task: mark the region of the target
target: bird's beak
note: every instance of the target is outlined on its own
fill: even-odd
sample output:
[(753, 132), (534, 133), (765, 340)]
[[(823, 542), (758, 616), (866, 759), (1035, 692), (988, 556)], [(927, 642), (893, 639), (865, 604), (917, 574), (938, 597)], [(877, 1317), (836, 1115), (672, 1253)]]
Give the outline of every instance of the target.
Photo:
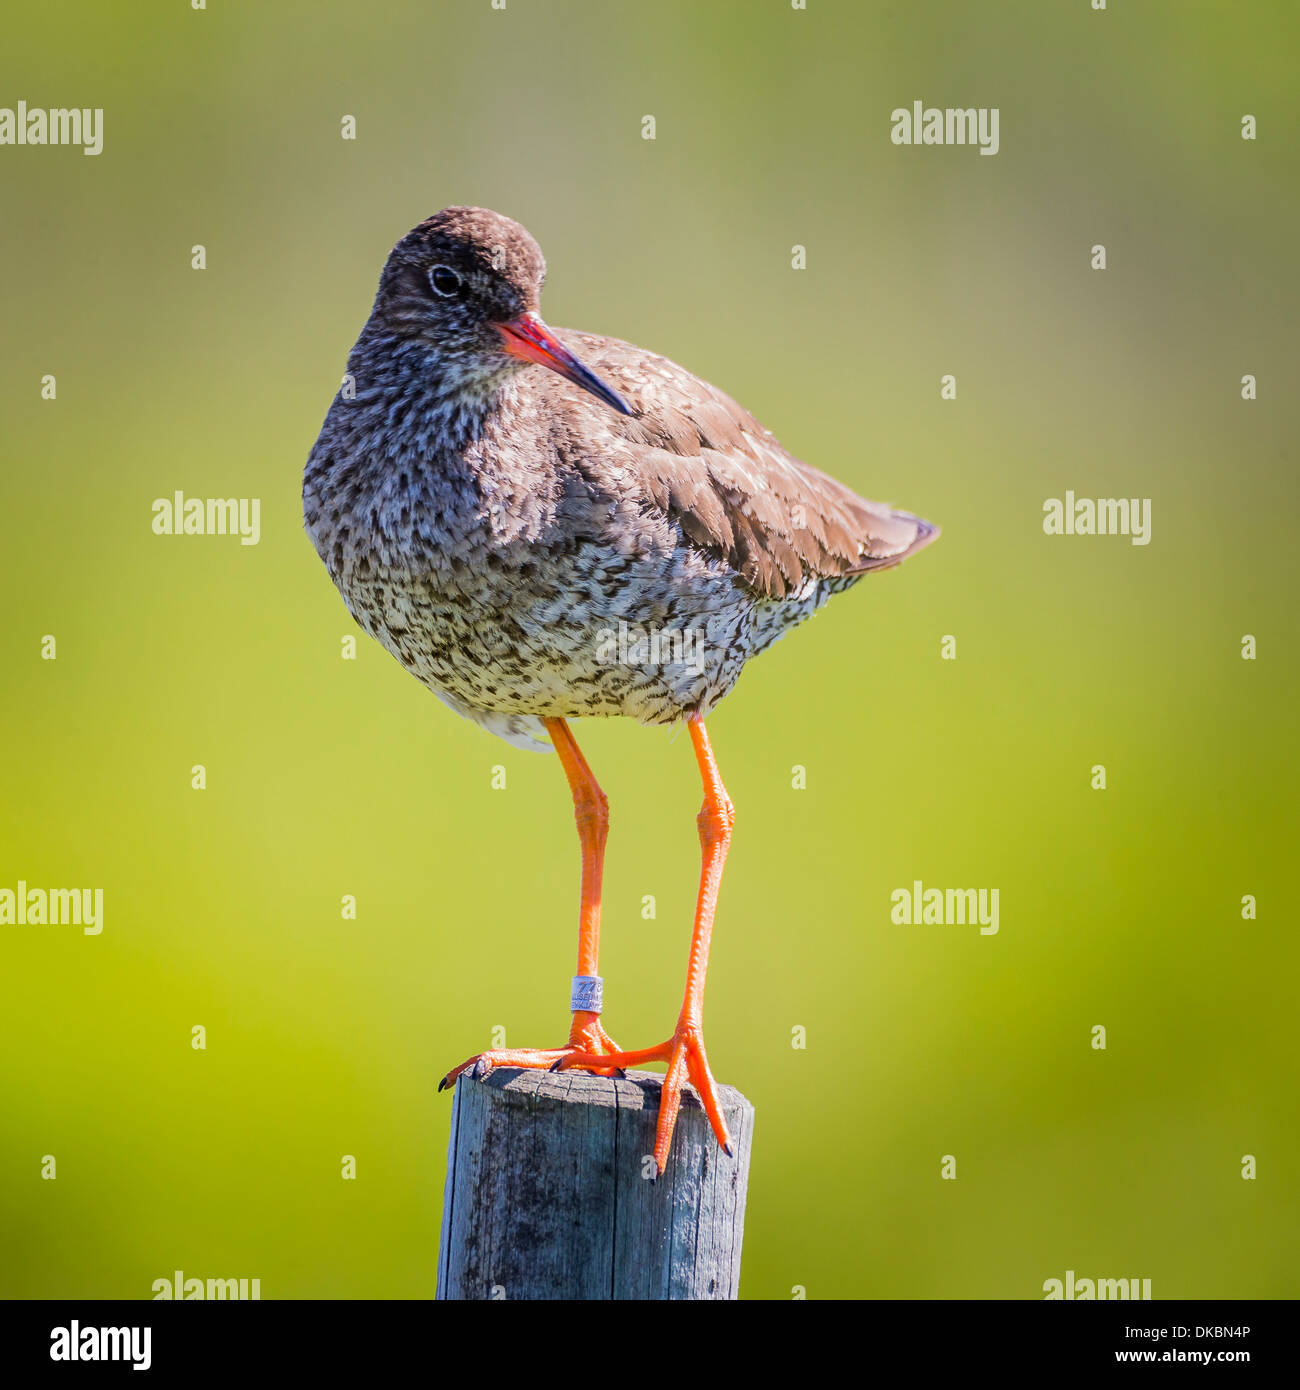
[(544, 322), (536, 314), (526, 313), (514, 319), (494, 324), (503, 339), (506, 352), (513, 357), (545, 366), (591, 393), (622, 414), (632, 415), (633, 411), (623, 398), (563, 346)]

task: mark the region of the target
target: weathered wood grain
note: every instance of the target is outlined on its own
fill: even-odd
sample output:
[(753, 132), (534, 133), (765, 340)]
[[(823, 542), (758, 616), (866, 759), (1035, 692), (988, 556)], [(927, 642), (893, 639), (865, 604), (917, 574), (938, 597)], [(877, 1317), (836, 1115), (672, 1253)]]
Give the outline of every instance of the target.
[(462, 1074), (454, 1096), (436, 1297), (443, 1299), (730, 1299), (738, 1295), (745, 1204), (754, 1113), (747, 1099), (732, 1087), (718, 1087), (736, 1156), (720, 1151), (694, 1089), (686, 1087), (666, 1172), (654, 1182), (653, 1150), (661, 1076), (633, 1070), (623, 1081), (581, 1073), (501, 1068), (478, 1082)]

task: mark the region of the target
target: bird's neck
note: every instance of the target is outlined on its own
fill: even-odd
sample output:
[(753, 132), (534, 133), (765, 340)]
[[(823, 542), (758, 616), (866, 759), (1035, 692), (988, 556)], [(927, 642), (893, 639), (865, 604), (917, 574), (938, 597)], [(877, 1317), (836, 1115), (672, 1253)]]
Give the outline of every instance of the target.
[(509, 365), (485, 364), (479, 359), (443, 354), (418, 341), (363, 336), (350, 357), (348, 370), (353, 399), (345, 402), (357, 417), (379, 424), (387, 433), (389, 446), (407, 444), (421, 456), (457, 454), (481, 438), (490, 421), (509, 406), (514, 393), (509, 389), (516, 371)]
[(336, 524), (324, 499), (345, 498), (349, 529), (369, 528), (374, 547), (395, 549), (389, 560), (396, 564), (407, 551), (421, 550), (421, 566), (436, 570), (440, 555), (496, 544), (516, 536), (534, 536), (544, 530), (554, 496), (554, 461), (549, 452), (519, 448), (522, 425), (536, 426), (536, 404), (529, 405), (513, 369), (484, 374), (406, 343), (388, 343), (363, 335), (349, 358), (348, 373), (333, 402), (304, 473), (304, 497), (311, 531)]

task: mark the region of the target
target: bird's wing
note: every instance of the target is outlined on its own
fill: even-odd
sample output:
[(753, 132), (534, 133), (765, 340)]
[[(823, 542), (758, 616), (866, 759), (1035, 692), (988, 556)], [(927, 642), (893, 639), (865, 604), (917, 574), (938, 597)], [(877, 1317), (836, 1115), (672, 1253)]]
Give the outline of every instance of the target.
[(631, 472), (633, 488), (651, 505), (679, 524), (690, 542), (730, 564), (744, 585), (758, 596), (780, 600), (810, 579), (849, 576), (895, 565), (931, 540), (939, 528), (907, 513), (861, 498), (837, 480), (788, 454), (773, 435), (729, 396), (669, 360), (617, 340), (576, 332), (561, 332), (564, 344), (627, 399), (635, 414), (625, 417), (584, 395), (571, 401), (590, 432), (595, 411), (612, 448), (612, 463)]

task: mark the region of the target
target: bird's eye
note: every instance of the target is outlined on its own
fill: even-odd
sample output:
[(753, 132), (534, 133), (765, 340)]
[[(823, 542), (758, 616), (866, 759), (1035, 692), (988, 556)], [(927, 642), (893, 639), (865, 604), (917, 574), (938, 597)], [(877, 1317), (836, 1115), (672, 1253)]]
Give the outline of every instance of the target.
[(440, 265), (432, 268), (429, 274), (429, 280), (434, 290), (439, 294), (446, 297), (452, 297), (458, 295), (462, 288), (462, 282), (459, 276), (452, 270), (445, 266)]

